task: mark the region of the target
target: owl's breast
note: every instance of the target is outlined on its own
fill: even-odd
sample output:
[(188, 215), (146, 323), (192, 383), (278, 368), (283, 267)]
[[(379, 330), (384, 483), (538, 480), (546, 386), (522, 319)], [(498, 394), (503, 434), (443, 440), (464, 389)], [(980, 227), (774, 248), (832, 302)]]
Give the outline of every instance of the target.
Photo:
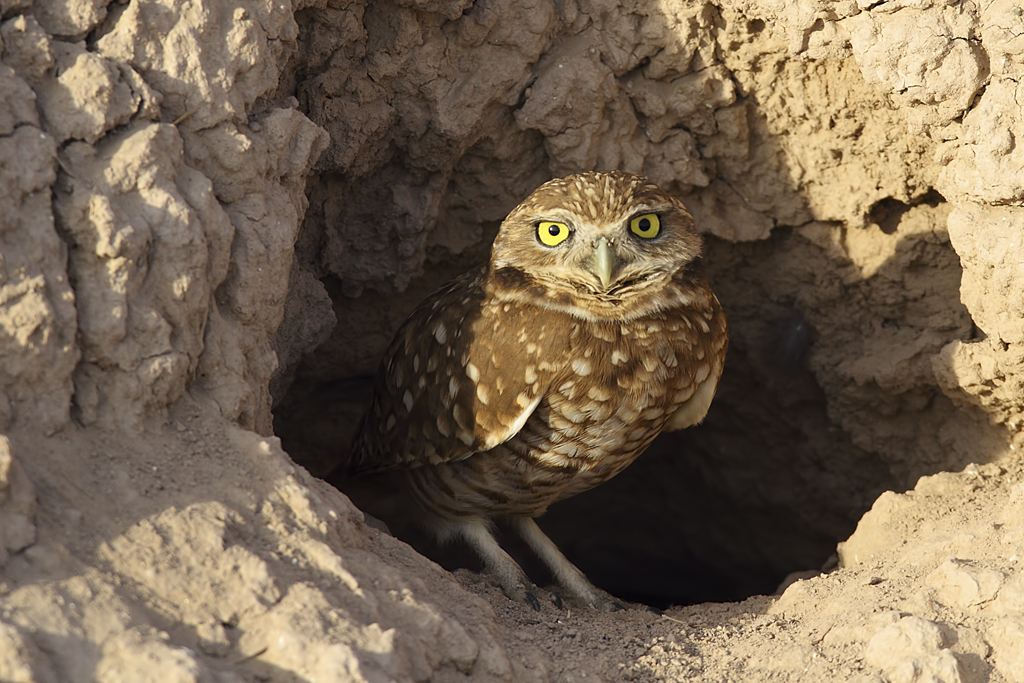
[[(709, 389), (712, 396), (722, 369), (727, 339), (724, 315), (710, 291), (702, 301), (692, 296), (684, 305), (639, 319), (598, 322), (539, 314), (537, 307), (516, 301), (484, 305), (469, 334), (459, 338), (468, 342), (464, 351), (453, 353), (444, 369), (444, 382), (425, 382), (423, 390), (451, 398), (451, 412), (443, 400), (428, 416), (437, 418), (438, 434), (426, 440), (435, 453), (456, 455), (430, 460), (408, 470), (414, 493), (432, 513), (453, 518), (470, 515), (541, 515), (551, 504), (604, 483), (634, 461), (662, 430), (674, 427), (680, 413), (694, 413), (696, 423), (704, 414), (692, 408)], [(413, 424), (410, 439), (419, 444), (420, 425)]]
[(622, 323), (579, 323), (570, 334), (568, 359), (537, 408), (515, 439), (519, 451), (540, 470), (575, 474), (567, 478), (562, 497), (568, 497), (606, 481), (628, 466), (664, 428), (669, 417), (694, 394), (696, 386), (714, 371), (712, 358), (706, 353), (701, 311)]

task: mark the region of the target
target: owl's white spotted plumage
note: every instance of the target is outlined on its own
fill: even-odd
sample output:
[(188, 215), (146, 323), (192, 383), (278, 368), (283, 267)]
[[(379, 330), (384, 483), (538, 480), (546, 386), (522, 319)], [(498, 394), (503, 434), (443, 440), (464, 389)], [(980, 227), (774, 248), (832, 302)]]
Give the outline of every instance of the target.
[(410, 490), (427, 523), (442, 537), (461, 536), (475, 548), (508, 595), (529, 595), (529, 581), (491, 535), (489, 519), (506, 517), (551, 569), (570, 597), (591, 605), (607, 601), (532, 522), (554, 502), (589, 489), (611, 478), (634, 460), (662, 430), (684, 428), (704, 419), (722, 371), (728, 338), (725, 317), (706, 280), (701, 257), (702, 242), (684, 205), (642, 177), (613, 172), (581, 174), (547, 182), (508, 215), (498, 232), (489, 263), (449, 283), (424, 301), (396, 333), (378, 373), (372, 401), (354, 440), (350, 469), (357, 473), (405, 467)]

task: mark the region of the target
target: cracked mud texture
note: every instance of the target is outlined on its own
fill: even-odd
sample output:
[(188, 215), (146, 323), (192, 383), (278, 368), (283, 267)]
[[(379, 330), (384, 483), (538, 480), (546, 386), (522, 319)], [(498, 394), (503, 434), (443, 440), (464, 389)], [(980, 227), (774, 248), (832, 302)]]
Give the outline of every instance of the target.
[[(696, 2), (441, 0), (354, 1), (0, 0), (0, 681), (64, 681), (783, 680), (1024, 682), (1024, 146), (1024, 15), (1014, 2)], [(622, 596), (675, 605), (662, 616), (632, 610), (608, 615), (545, 603), (539, 613), (509, 600), (474, 572), (449, 572), (372, 526), (346, 496), (318, 479), (341, 461), (364, 398), (363, 388), (393, 330), (429, 290), (481, 261), (505, 212), (552, 175), (609, 167), (644, 174), (685, 201), (708, 240), (708, 270), (734, 331), (726, 372), (707, 423), (657, 444), (616, 481), (556, 507), (540, 523), (597, 582)], [(815, 576), (835, 551), (839, 568)]]

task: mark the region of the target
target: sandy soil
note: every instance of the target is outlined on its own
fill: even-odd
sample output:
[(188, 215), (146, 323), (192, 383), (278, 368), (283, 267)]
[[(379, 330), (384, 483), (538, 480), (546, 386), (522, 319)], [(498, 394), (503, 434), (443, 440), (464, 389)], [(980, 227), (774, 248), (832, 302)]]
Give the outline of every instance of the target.
[(926, 477), (909, 493), (883, 495), (840, 549), (843, 566), (830, 573), (793, 582), (781, 596), (671, 608), (660, 614), (635, 607), (609, 614), (543, 601), (541, 611), (508, 599), (481, 575), (462, 570), (453, 576), (390, 536), (365, 525), (361, 514), (339, 494), (294, 466), (275, 442), (223, 424), (187, 402), (172, 411), (172, 430), (131, 448), (92, 427), (13, 446), (15, 451), (39, 454), (27, 467), (39, 496), (37, 543), (10, 558), (4, 573), (5, 680), (150, 680), (146, 667), (160, 666), (162, 680), (279, 680), (453, 680), (470, 673), (474, 680), (736, 680), (1020, 681), (1023, 648), (1024, 463), (1017, 459)]

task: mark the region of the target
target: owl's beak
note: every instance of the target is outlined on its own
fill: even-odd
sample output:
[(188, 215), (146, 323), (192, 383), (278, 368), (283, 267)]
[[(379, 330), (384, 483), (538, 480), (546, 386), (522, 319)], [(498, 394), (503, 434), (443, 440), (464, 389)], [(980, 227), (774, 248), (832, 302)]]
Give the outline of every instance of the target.
[(591, 272), (600, 279), (603, 287), (607, 288), (611, 282), (612, 276), (617, 260), (607, 238), (603, 237), (598, 240), (591, 259)]

